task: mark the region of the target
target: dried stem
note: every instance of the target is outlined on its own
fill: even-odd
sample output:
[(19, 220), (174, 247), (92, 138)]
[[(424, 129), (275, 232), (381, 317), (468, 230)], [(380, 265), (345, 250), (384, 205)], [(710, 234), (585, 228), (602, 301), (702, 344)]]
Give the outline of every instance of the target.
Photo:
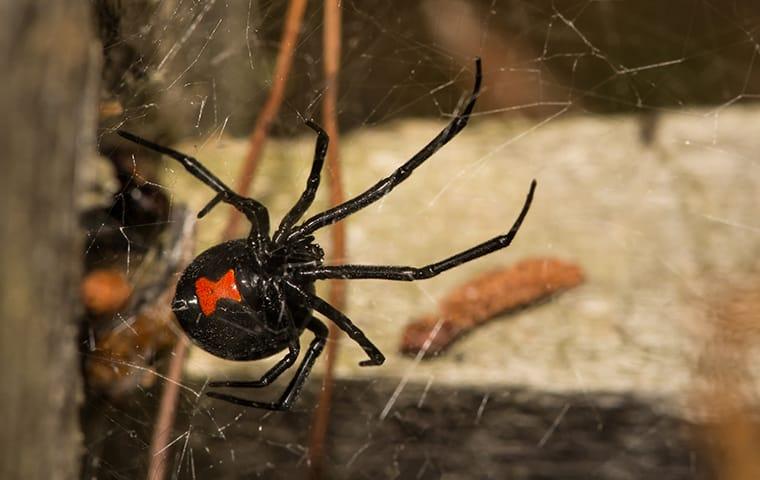
[[(271, 125), (278, 113), (284, 97), (287, 80), (292, 65), (295, 47), (301, 29), (302, 21), (306, 5), (306, 0), (291, 0), (289, 4), (274, 71), (270, 93), (258, 117), (255, 125), (249, 137), (250, 146), (245, 161), (237, 178), (236, 190), (240, 195), (247, 196), (262, 152), (270, 131)], [(223, 234), (223, 239), (229, 239), (235, 236), (241, 217), (236, 210), (231, 216)]]
[[(167, 378), (162, 394), (150, 445), (149, 464), (147, 480), (163, 480), (165, 476), (168, 455), (169, 451), (166, 447), (169, 443), (176, 412), (176, 407), (179, 396), (180, 383), (184, 362), (188, 347), (188, 341), (185, 336), (180, 335), (174, 347), (167, 374)], [(193, 223), (186, 220), (189, 216), (185, 215), (182, 237), (186, 242), (180, 246), (178, 254), (179, 259), (178, 264), (185, 265), (191, 260), (195, 245), (194, 238)], [(175, 288), (170, 288), (165, 295), (167, 304), (174, 295)]]
[(179, 395), (179, 381), (181, 377), (181, 372), (188, 345), (187, 337), (181, 336), (175, 346), (167, 375), (168, 380), (162, 393), (159, 410), (150, 445), (150, 458), (147, 479), (152, 480), (162, 480), (165, 476), (167, 459), (170, 449), (166, 448), (170, 441), (176, 410), (176, 406)]
[[(339, 158), (339, 131), (337, 117), (338, 76), (340, 64), (341, 48), (341, 19), (340, 0), (326, 0), (324, 4), (324, 33), (323, 37), (325, 84), (325, 93), (322, 112), (324, 128), (330, 137), (331, 143), (327, 159), (327, 165), (329, 173), (330, 201), (331, 207), (343, 203), (345, 195), (343, 191)], [(312, 422), (309, 456), (310, 462), (310, 478), (315, 479), (323, 478), (325, 441), (329, 422), (333, 385), (333, 375), (340, 331), (330, 322), (329, 342), (327, 346), (325, 371), (322, 384), (321, 397)], [(345, 226), (340, 222), (331, 227), (332, 261), (338, 263), (345, 263), (346, 253)], [(329, 302), (341, 310), (345, 305), (346, 290), (344, 282), (334, 279), (330, 284)]]

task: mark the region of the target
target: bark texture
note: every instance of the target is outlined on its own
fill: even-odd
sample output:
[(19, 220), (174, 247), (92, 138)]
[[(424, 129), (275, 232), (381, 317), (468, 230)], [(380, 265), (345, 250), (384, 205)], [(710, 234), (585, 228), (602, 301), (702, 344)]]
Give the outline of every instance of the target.
[(0, 144), (2, 148), (2, 173), (0, 177), (0, 246), (0, 416), (0, 478), (60, 479), (77, 478), (81, 443), (78, 418), (78, 405), (81, 389), (79, 359), (76, 348), (77, 278), (81, 255), (75, 204), (77, 181), (76, 165), (93, 152), (100, 52), (91, 34), (92, 21), (87, 1), (69, 0), (46, 2), (18, 0), (0, 5), (0, 68), (3, 78), (0, 93)]

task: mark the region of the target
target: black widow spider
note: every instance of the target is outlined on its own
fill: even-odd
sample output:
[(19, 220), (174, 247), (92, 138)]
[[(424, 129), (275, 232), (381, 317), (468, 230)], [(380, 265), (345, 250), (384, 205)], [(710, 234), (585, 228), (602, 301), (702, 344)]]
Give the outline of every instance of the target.
[(356, 197), (316, 215), (295, 226), (312, 203), (318, 188), (329, 139), (324, 130), (310, 120), (305, 123), (317, 133), (316, 150), (305, 190), (271, 237), (268, 210), (262, 203), (236, 194), (194, 158), (123, 131), (117, 132), (124, 138), (176, 159), (193, 175), (218, 193), (199, 213), (198, 218), (202, 217), (221, 201), (228, 203), (244, 214), (252, 225), (249, 237), (221, 243), (201, 253), (185, 270), (178, 283), (172, 307), (181, 326), (194, 342), (206, 351), (224, 359), (247, 361), (262, 359), (287, 349), (286, 355), (257, 381), (218, 381), (209, 383), (209, 387), (259, 388), (268, 385), (294, 364), (300, 352), (299, 337), (306, 328), (315, 335), (296, 373), (279, 399), (270, 403), (249, 400), (220, 392), (207, 392), (208, 396), (239, 405), (272, 410), (288, 410), (297, 398), (314, 362), (324, 347), (327, 336), (327, 326), (311, 314), (313, 309), (331, 320), (365, 351), (370, 359), (360, 362), (360, 366), (381, 365), (386, 359), (376, 346), (342, 313), (315, 294), (314, 281), (325, 279), (377, 279), (412, 281), (430, 278), (444, 271), (508, 246), (520, 227), (530, 207), (536, 184), (533, 180), (522, 210), (508, 232), (439, 262), (418, 268), (406, 266), (323, 265), (324, 253), (311, 234), (320, 228), (338, 221), (380, 199), (408, 177), (420, 165), (465, 128), (481, 86), (481, 64), (479, 58), (476, 62), (475, 86), (464, 109), (427, 145), (393, 173)]

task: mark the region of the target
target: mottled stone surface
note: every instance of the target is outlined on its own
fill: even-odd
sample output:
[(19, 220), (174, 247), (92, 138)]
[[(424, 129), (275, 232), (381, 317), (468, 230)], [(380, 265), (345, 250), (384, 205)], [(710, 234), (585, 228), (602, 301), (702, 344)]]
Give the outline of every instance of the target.
[[(469, 127), (394, 192), (348, 220), (349, 255), (352, 262), (422, 265), (462, 250), (507, 229), (517, 214), (532, 178), (539, 180), (535, 203), (512, 247), (427, 281), (414, 283), (351, 281), (347, 312), (389, 357), (386, 365), (378, 368), (358, 368), (363, 352), (347, 339), (342, 340), (337, 373), (340, 378), (402, 378), (411, 382), (486, 387), (519, 386), (548, 391), (619, 391), (674, 398), (690, 388), (692, 373), (702, 345), (702, 314), (717, 286), (754, 270), (760, 245), (756, 241), (759, 136), (751, 133), (760, 113), (755, 106), (661, 114), (652, 144), (642, 143), (640, 117), (593, 117), (567, 112), (541, 124), (486, 115), (474, 116)], [(498, 319), (463, 339), (440, 358), (420, 363), (397, 354), (400, 331), (409, 320), (434, 308), (437, 297), (475, 274), (528, 256), (553, 256), (578, 263), (587, 273), (587, 283), (549, 303)], [(345, 136), (342, 151), (347, 194), (354, 195), (389, 173), (435, 135), (442, 123), (410, 120)], [(269, 143), (253, 191), (277, 219), (299, 195), (310, 165), (314, 139), (304, 127), (304, 138)], [(199, 158), (231, 184), (246, 149), (245, 141), (211, 138), (199, 149), (188, 143), (180, 147)], [(266, 363), (238, 364), (216, 360), (196, 350), (187, 366), (188, 375), (219, 378), (254, 375), (266, 369)], [(200, 208), (212, 194), (171, 162), (164, 181), (178, 200)], [(220, 207), (198, 225), (202, 248), (215, 243), (228, 212)], [(326, 207), (323, 194), (311, 212)]]

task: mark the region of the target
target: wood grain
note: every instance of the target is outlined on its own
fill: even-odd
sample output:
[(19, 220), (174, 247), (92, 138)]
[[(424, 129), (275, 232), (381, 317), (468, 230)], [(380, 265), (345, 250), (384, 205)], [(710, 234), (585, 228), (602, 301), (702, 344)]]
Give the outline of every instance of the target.
[(0, 356), (0, 425), (0, 479), (77, 479), (82, 448), (77, 414), (82, 388), (76, 341), (81, 235), (77, 228), (75, 200), (78, 184), (77, 168), (94, 150), (95, 121), (100, 70), (100, 51), (92, 38), (89, 2), (66, 0), (51, 3), (19, 0), (0, 6), (0, 70), (3, 76), (0, 98), (0, 138), (3, 172), (0, 176), (0, 203), (3, 212), (0, 224)]

